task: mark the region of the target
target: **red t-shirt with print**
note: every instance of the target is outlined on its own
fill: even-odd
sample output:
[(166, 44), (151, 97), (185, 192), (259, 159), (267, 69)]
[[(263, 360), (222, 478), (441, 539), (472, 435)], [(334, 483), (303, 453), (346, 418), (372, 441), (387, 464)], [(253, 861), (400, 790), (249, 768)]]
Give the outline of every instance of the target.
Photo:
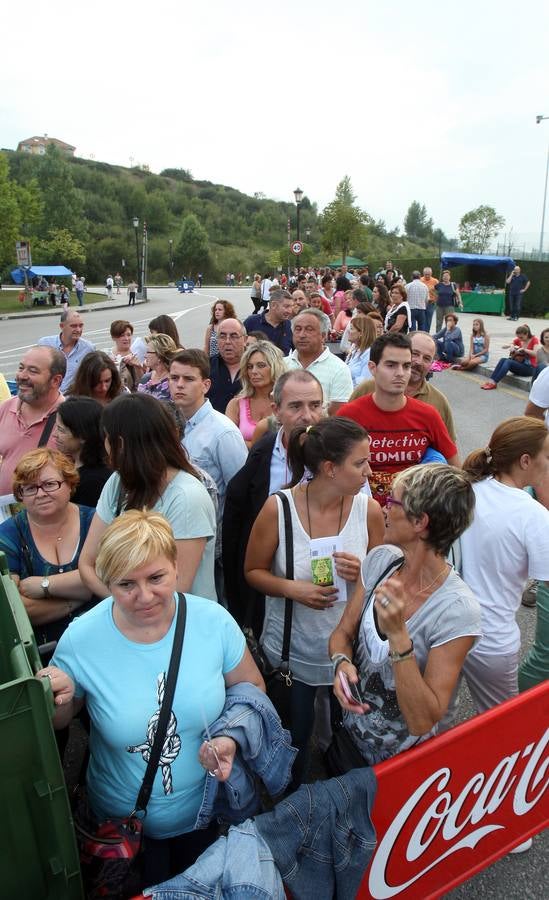
[(413, 398), (406, 398), (406, 405), (398, 411), (386, 411), (379, 408), (371, 394), (342, 405), (337, 412), (338, 416), (350, 418), (362, 426), (369, 432), (372, 476), (369, 480), (372, 496), (383, 506), (395, 475), (399, 472), (420, 462), (429, 447), (436, 449), (447, 459), (455, 455), (457, 450), (438, 411), (427, 403)]

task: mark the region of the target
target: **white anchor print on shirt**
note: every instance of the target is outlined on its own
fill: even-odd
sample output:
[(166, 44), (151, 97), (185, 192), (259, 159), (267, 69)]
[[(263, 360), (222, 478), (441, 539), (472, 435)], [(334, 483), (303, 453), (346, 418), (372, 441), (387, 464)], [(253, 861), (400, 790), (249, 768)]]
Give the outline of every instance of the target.
[[(166, 735), (158, 764), (161, 768), (164, 791), (166, 795), (173, 792), (173, 787), (171, 767), (180, 752), (181, 746), (180, 736), (176, 733), (177, 725), (177, 719), (171, 709), (166, 732)], [(166, 678), (165, 673), (160, 673), (157, 678), (157, 693), (159, 709), (153, 714), (149, 720), (146, 733), (147, 741), (135, 746), (129, 746), (125, 749), (130, 753), (141, 753), (144, 761), (148, 763), (156, 732), (166, 684)]]

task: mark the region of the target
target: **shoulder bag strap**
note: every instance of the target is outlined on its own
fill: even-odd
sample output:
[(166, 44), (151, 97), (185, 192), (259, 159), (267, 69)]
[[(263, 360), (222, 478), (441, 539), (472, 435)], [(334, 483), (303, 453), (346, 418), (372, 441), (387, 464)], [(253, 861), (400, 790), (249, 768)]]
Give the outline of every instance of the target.
[(53, 429), (55, 423), (57, 412), (53, 411), (48, 417), (45, 424), (39, 440), (37, 447), (39, 448), (44, 447), (47, 443), (49, 439)]
[(178, 605), (176, 625), (165, 690), (154, 740), (146, 770), (136, 803), (135, 811), (145, 811), (149, 800), (157, 770), (166, 734), (169, 717), (171, 713), (176, 684), (178, 675), (185, 629), (187, 608), (185, 595), (178, 592), (179, 601)]
[(395, 571), (402, 566), (405, 559), (404, 556), (394, 559), (384, 570), (371, 590), (363, 606), (356, 632), (355, 643), (358, 639), (358, 636), (363, 617), (369, 605), (369, 602), (378, 586), (385, 580), (387, 576)]
[(24, 535), (17, 515), (13, 519), (20, 540), (20, 544), (23, 555), (23, 557), (27, 571), (27, 577), (32, 576), (34, 574), (33, 570), (32, 555), (29, 547)]
[[(286, 580), (294, 580), (293, 532), (290, 505), (287, 497), (282, 491), (277, 491), (276, 494), (280, 499), (282, 504), (284, 519), (286, 563)], [(287, 679), (291, 679), (291, 674), (289, 666), (290, 645), (293, 609), (293, 601), (286, 597), (285, 602), (284, 623), (283, 638), (281, 656), (281, 669), (282, 673)]]

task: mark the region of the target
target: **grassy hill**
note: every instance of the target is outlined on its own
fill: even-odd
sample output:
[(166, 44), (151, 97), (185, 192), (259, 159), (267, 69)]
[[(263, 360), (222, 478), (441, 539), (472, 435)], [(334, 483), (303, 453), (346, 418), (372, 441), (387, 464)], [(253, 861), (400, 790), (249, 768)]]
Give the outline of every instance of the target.
[[(92, 160), (62, 157), (49, 151), (44, 157), (3, 150), (9, 162), (9, 179), (21, 188), (30, 187), (42, 204), (42, 215), (25, 216), (26, 222), (18, 236), (31, 238), (34, 263), (64, 263), (85, 274), (89, 283), (101, 283), (108, 273), (122, 272), (126, 281), (136, 273), (136, 240), (132, 222), (135, 215), (140, 220), (139, 241), (143, 222), (148, 225), (148, 279), (150, 283), (163, 283), (183, 275), (192, 276), (199, 268), (209, 280), (222, 280), (226, 272), (251, 274), (287, 264), (287, 223), (290, 218), (293, 239), (295, 235), (295, 204), (271, 201), (261, 195), (249, 196), (231, 187), (195, 180), (185, 169), (166, 169), (159, 175), (137, 168), (126, 168)], [(434, 248), (423, 247), (376, 226), (371, 231), (367, 246), (352, 248), (355, 255), (369, 259), (390, 255), (412, 258), (433, 255)], [(321, 249), (321, 233), (317, 206), (304, 196), (301, 207), (301, 236), (310, 230), (310, 237), (301, 259), (302, 264), (327, 262), (327, 258)], [(192, 213), (204, 231), (207, 249), (196, 257), (199, 261), (192, 266), (185, 261), (185, 244), (180, 240), (183, 221)], [(64, 230), (81, 243), (73, 247), (52, 239), (52, 228)], [(173, 271), (170, 266), (170, 240), (172, 244)]]

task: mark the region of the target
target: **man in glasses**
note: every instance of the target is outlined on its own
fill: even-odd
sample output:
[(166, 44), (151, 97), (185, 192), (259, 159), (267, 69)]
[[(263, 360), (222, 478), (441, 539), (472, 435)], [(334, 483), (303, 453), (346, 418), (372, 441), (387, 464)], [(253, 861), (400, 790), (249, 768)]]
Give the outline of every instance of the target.
[(219, 355), (210, 358), (210, 374), (211, 386), (206, 396), (215, 410), (224, 414), (228, 403), (242, 388), (239, 374), (241, 358), (244, 352), (247, 333), (241, 322), (236, 319), (226, 319), (221, 322), (218, 332), (218, 341)]
[(336, 414), (354, 420), (369, 431), (372, 475), (369, 479), (373, 497), (383, 506), (390, 491), (393, 478), (400, 471), (422, 462), (427, 450), (436, 450), (452, 465), (459, 465), (457, 448), (437, 410), (428, 404), (406, 395), (412, 369), (412, 344), (409, 336), (398, 333), (386, 333), (375, 340), (371, 348), (369, 365), (375, 384), (373, 393), (340, 406)]
[(24, 454), (41, 446), (56, 447), (53, 428), (57, 408), (64, 398), (60, 391), (60, 386), (65, 375), (67, 363), (64, 354), (50, 346), (36, 346), (30, 348), (21, 359), (15, 379), (17, 384), (17, 396), (5, 401), (0, 406), (0, 495), (9, 495), (12, 491), (12, 478), (15, 467)]

